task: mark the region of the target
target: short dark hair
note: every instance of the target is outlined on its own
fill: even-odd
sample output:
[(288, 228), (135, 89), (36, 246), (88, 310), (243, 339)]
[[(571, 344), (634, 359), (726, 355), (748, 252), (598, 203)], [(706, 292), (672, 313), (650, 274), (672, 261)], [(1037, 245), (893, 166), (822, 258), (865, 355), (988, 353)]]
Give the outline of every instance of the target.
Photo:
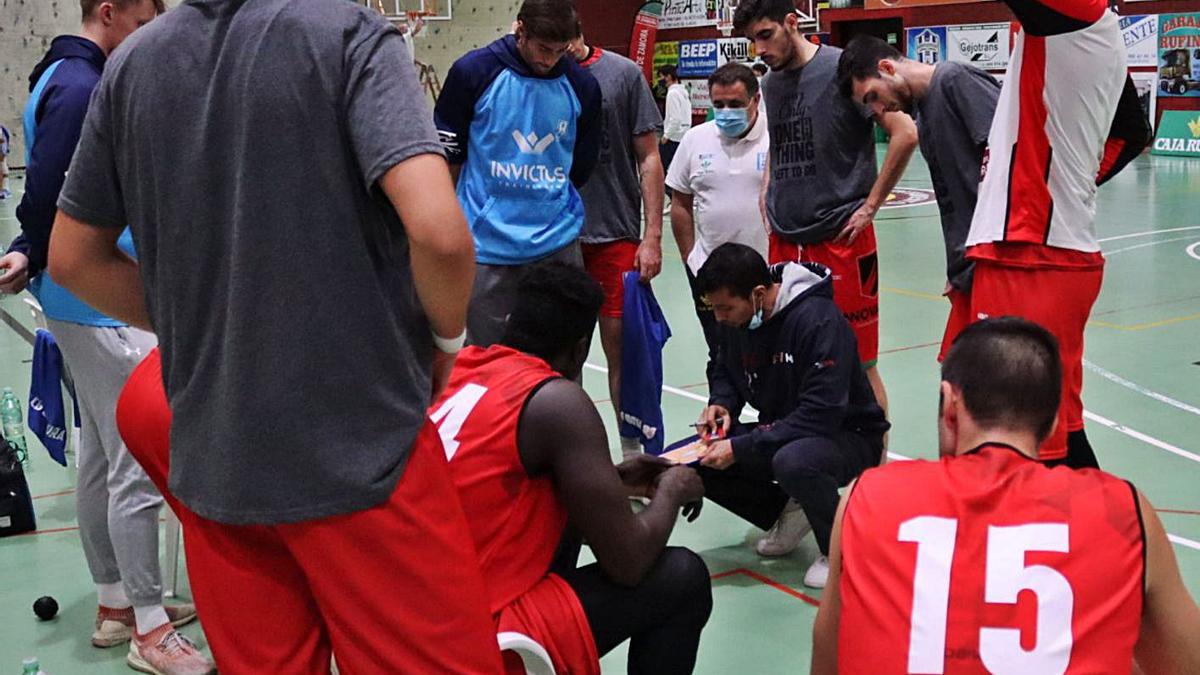
[(600, 286), (582, 269), (559, 262), (533, 264), (523, 275), (518, 284), (516, 305), (508, 317), (502, 344), (549, 361), (564, 354), (593, 332), (604, 297)]
[(758, 81), (751, 69), (743, 64), (739, 63), (728, 63), (720, 67), (709, 76), (708, 82), (711, 91), (713, 85), (732, 86), (739, 82), (744, 84), (749, 97), (753, 98), (758, 92), (759, 88)]
[(890, 44), (872, 35), (860, 34), (852, 39), (840, 56), (837, 75), (840, 89), (843, 95), (848, 98), (852, 97), (853, 85), (856, 80), (863, 80), (880, 77), (879, 62), (885, 59), (896, 61), (903, 60), (903, 55)]
[(756, 62), (751, 65), (751, 69), (758, 75), (765, 75), (769, 70), (766, 64), (762, 62)]
[[(84, 20), (88, 19), (105, 0), (80, 0), (81, 13)], [(126, 8), (131, 5), (139, 4), (142, 0), (106, 0), (112, 2), (116, 6), (122, 8)], [(150, 0), (155, 8), (157, 14), (161, 14), (166, 11), (165, 0)]]
[(941, 377), (961, 392), (966, 409), (982, 427), (1003, 426), (1034, 432), (1039, 442), (1049, 436), (1057, 416), (1061, 398), (1062, 368), (1058, 342), (1050, 332), (1035, 323), (1016, 317), (1002, 317), (983, 320), (971, 325), (957, 337), (942, 364)]
[(516, 19), (521, 22), (528, 37), (555, 42), (569, 42), (579, 37), (582, 33), (582, 25), (574, 3), (569, 0), (524, 0)]
[(787, 16), (795, 12), (794, 0), (742, 0), (735, 11), (733, 22), (735, 31), (739, 34), (743, 34), (750, 25), (758, 21), (765, 19), (783, 24)]
[(657, 70), (657, 75), (665, 77), (669, 77), (678, 81), (679, 79), (677, 66), (673, 65), (661, 65)]
[(702, 296), (721, 290), (726, 290), (736, 297), (749, 298), (756, 286), (770, 286), (773, 282), (769, 267), (759, 252), (746, 245), (731, 242), (723, 244), (715, 249), (701, 268), (697, 276), (697, 287)]

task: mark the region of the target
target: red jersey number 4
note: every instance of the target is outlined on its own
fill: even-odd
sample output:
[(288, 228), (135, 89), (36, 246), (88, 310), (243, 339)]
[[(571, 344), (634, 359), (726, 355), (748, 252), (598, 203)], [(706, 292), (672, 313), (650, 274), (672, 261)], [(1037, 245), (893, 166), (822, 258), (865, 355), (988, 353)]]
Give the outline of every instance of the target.
[[(1046, 565), (1025, 565), (1026, 552), (1068, 553), (1069, 531), (1067, 523), (1038, 523), (1012, 526), (990, 526), (988, 530), (985, 581), (985, 602), (992, 604), (1015, 604), (1022, 589), (1032, 591), (1037, 597), (1036, 644), (1030, 652), (1022, 649), (1019, 628), (980, 627), (980, 658), (989, 671), (998, 675), (1025, 673), (1064, 673), (1069, 665), (1072, 642), (1072, 618), (1074, 594), (1066, 576)], [(899, 541), (917, 544), (917, 554), (913, 585), (908, 668), (910, 673), (939, 674), (944, 673), (944, 663), (951, 574), (959, 521), (951, 518), (922, 516), (905, 521), (899, 528)]]

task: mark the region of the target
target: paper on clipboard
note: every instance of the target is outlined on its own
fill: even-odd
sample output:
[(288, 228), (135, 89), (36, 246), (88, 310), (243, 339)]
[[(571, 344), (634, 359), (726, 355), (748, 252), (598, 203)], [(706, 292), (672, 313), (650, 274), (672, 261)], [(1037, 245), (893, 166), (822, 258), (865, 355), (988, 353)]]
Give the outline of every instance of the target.
[(662, 454), (660, 457), (676, 464), (684, 465), (698, 463), (701, 458), (700, 454), (705, 447), (705, 442), (698, 440), (697, 441)]

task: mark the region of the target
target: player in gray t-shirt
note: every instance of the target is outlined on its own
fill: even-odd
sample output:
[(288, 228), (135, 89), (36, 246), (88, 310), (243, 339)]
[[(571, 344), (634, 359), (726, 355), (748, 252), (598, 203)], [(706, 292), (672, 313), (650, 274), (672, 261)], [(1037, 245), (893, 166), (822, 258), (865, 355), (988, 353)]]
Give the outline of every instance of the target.
[[(630, 60), (615, 53), (588, 46), (581, 35), (571, 46), (575, 59), (598, 81), (603, 97), (600, 151), (596, 166), (588, 182), (579, 189), (585, 208), (585, 222), (580, 238), (582, 255), (587, 272), (600, 284), (605, 296), (599, 319), (601, 343), (607, 361), (610, 397), (618, 418), (620, 381), (623, 292), (623, 274), (636, 269), (644, 282), (650, 282), (661, 270), (664, 185), (664, 171), (658, 149), (657, 133), (662, 129), (662, 118), (642, 70)], [(623, 454), (627, 456), (640, 452), (638, 439), (621, 437)]]
[[(835, 301), (854, 329), (862, 363), (880, 404), (887, 410), (886, 392), (877, 370), (879, 331), (879, 268), (873, 224), (874, 217), (898, 182), (918, 143), (913, 119), (901, 112), (874, 113), (838, 94), (837, 67), (840, 50), (833, 46), (813, 44), (802, 35), (792, 0), (742, 0), (734, 15), (736, 31), (754, 42), (758, 56), (773, 71), (765, 78), (764, 93), (770, 132), (770, 153), (764, 209), (770, 229), (769, 262), (797, 261), (816, 262), (832, 269)], [(890, 139), (882, 167), (877, 170), (872, 119), (888, 132)]]
[[(137, 457), (179, 513), (186, 534), (191, 582), (203, 604), (206, 634), (222, 672), (328, 672), (331, 645), (346, 672), (500, 672), (501, 664), (474, 547), (427, 410), (431, 395), (444, 384), (462, 341), (474, 267), (472, 238), (457, 202), (429, 107), (398, 32), (376, 13), (355, 3), (321, 0), (184, 2), (136, 33), (110, 57), (93, 98), (60, 200), (49, 259), (53, 276), (99, 311), (159, 334), (165, 398), (170, 400), (168, 487), (165, 458), (153, 453)], [(149, 405), (120, 410), (136, 430), (156, 420)], [(116, 239), (129, 224), (140, 254), (137, 263), (117, 249)]]
[(966, 64), (943, 62), (933, 65), (904, 58), (897, 50), (878, 38), (864, 35), (853, 39), (842, 56), (839, 71), (843, 93), (854, 101), (873, 108), (878, 112), (896, 109), (915, 114), (922, 154), (927, 162), (940, 211), (947, 261), (947, 281), (945, 292), (952, 306), (939, 359), (943, 358), (954, 338), (971, 320), (969, 302), (973, 263), (965, 258), (965, 247), (977, 199), (983, 160), (1001, 85), (988, 73)]

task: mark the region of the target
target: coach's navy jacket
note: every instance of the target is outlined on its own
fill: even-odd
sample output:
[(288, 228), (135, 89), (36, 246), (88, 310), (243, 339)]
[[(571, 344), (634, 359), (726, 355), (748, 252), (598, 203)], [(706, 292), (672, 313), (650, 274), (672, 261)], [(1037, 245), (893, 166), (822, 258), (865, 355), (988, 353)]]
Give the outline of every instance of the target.
[(760, 411), (759, 424), (752, 432), (731, 438), (735, 457), (740, 461), (751, 455), (772, 456), (781, 446), (800, 438), (827, 437), (841, 431), (858, 431), (870, 436), (882, 436), (890, 427), (864, 373), (857, 352), (857, 343), (851, 327), (834, 303), (831, 272), (822, 265), (789, 263), (773, 266), (771, 275), (781, 284), (774, 311), (759, 329), (723, 326), (716, 359), (709, 369), (710, 404), (725, 406), (736, 420), (747, 402)]
[(47, 54), (30, 75), (30, 100), (25, 110), (24, 123), (26, 154), (26, 175), (24, 196), (16, 212), (22, 232), (9, 249), (24, 252), (29, 258), (29, 275), (34, 277), (46, 267), (50, 233), (57, 209), (57, 200), (79, 139), (92, 92), (99, 82), (107, 58), (98, 45), (83, 37), (64, 35), (54, 39)]

